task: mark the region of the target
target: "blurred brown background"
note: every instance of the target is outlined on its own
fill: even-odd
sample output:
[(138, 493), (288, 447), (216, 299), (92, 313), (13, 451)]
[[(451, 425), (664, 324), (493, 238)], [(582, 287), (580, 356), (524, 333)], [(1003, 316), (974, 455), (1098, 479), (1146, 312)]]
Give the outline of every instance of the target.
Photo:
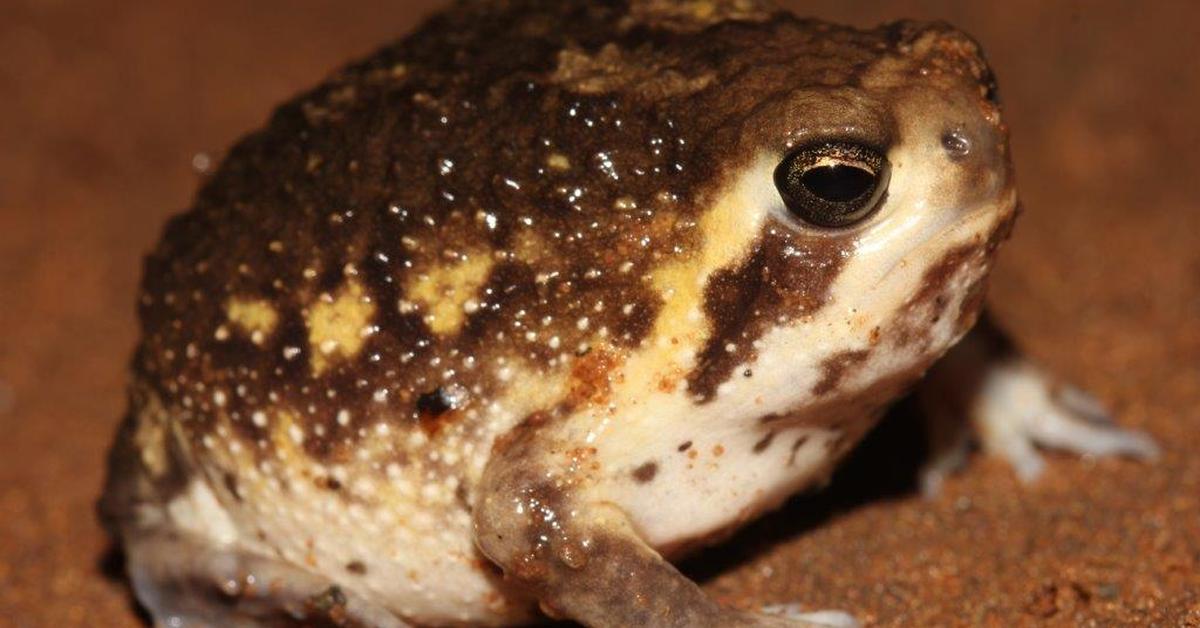
[[(1200, 624), (1200, 159), (1198, 3), (870, 1), (853, 4), (830, 0), (795, 3), (802, 13), (866, 26), (897, 17), (944, 18), (977, 35), (991, 56), (1008, 110), (1026, 212), (1002, 257), (991, 297), (1000, 319), (1030, 352), (1100, 395), (1126, 424), (1148, 429), (1167, 447), (1157, 465), (1056, 458), (1042, 482), (1022, 488), (1002, 465), (977, 456), (937, 501), (927, 502), (910, 491), (920, 440), (902, 419), (891, 419), (825, 495), (800, 499), (721, 550), (690, 562), (689, 569), (726, 602), (744, 605), (795, 600), (853, 611), (867, 622), (885, 625)], [(93, 516), (105, 447), (122, 408), (123, 369), (136, 333), (132, 308), (140, 260), (168, 215), (187, 206), (198, 180), (193, 166), (263, 121), (271, 107), (342, 63), (408, 31), (436, 2), (216, 1), (205, 3), (5, 0), (0, 5), (0, 626), (139, 626), (122, 583), (108, 575), (116, 566)]]

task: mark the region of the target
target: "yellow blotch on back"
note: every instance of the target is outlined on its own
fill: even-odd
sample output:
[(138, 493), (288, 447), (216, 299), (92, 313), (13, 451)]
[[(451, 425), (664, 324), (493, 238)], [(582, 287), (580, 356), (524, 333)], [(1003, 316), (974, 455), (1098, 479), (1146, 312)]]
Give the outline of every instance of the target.
[(747, 170), (726, 189), (714, 198), (710, 209), (701, 216), (699, 225), (702, 241), (700, 248), (684, 258), (665, 265), (650, 276), (651, 285), (662, 295), (663, 303), (645, 349), (628, 362), (625, 371), (628, 382), (658, 382), (662, 387), (663, 378), (676, 379), (692, 366), (696, 353), (712, 331), (703, 310), (706, 287), (711, 276), (716, 270), (736, 264), (749, 252), (763, 224), (769, 202), (763, 195), (774, 191), (763, 186), (764, 179), (770, 187), (770, 174), (773, 164), (763, 159)]
[(226, 304), (225, 310), (228, 319), (234, 324), (250, 336), (252, 341), (259, 344), (273, 331), (278, 321), (278, 313), (274, 307), (269, 301), (262, 299), (240, 299), (235, 297), (230, 299)]
[(307, 456), (303, 449), (303, 442), (306, 435), (298, 422), (294, 414), (285, 410), (280, 409), (269, 412), (275, 419), (271, 424), (269, 432), (275, 455), (278, 459), (286, 464), (295, 464), (305, 460)]
[(493, 264), (491, 256), (485, 252), (475, 252), (462, 255), (457, 261), (438, 266), (410, 277), (405, 286), (405, 299), (408, 303), (401, 303), (402, 310), (416, 304), (424, 313), (424, 320), (433, 333), (443, 335), (455, 333), (461, 328), (470, 310), (479, 305), (475, 297), (487, 279)]
[(324, 294), (307, 309), (306, 323), (311, 351), (311, 366), (314, 374), (319, 374), (325, 370), (333, 359), (354, 357), (361, 349), (370, 330), (369, 325), (375, 311), (375, 305), (364, 292), (360, 284), (351, 278), (335, 295)]

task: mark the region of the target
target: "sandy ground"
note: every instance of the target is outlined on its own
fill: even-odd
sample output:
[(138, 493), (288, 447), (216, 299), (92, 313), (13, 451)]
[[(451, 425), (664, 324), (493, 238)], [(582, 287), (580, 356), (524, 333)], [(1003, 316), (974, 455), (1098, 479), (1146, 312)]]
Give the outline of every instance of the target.
[[(977, 456), (935, 502), (921, 499), (912, 488), (922, 446), (910, 413), (898, 412), (869, 440), (825, 493), (796, 499), (725, 546), (691, 561), (687, 568), (721, 599), (740, 605), (790, 601), (851, 610), (869, 623), (884, 625), (1200, 625), (1200, 337), (1200, 134), (1195, 123), (1200, 80), (1195, 64), (1200, 5), (1076, 1), (1053, 3), (861, 2), (850, 8), (834, 0), (803, 3), (809, 14), (866, 25), (900, 16), (943, 17), (976, 34), (990, 53), (1006, 98), (1027, 212), (1003, 254), (992, 292), (992, 305), (1023, 346), (1058, 372), (1096, 391), (1126, 424), (1151, 430), (1167, 451), (1156, 465), (1055, 457), (1044, 480), (1022, 487), (1002, 464)], [(139, 626), (93, 513), (105, 448), (123, 405), (124, 366), (135, 335), (132, 306), (141, 253), (150, 246), (166, 216), (185, 207), (195, 187), (194, 155), (215, 154), (266, 117), (270, 107), (346, 60), (408, 30), (427, 3), (277, 1), (197, 3), (9, 0), (0, 4), (0, 626)]]

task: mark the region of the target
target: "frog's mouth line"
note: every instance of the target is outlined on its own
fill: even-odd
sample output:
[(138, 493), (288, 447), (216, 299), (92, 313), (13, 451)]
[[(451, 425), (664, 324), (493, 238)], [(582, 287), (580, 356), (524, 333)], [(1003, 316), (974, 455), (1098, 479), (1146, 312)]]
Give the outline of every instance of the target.
[[(927, 216), (919, 214), (910, 215), (899, 227), (893, 226), (889, 231), (911, 240), (915, 244), (902, 248), (884, 268), (870, 285), (872, 291), (877, 290), (891, 279), (896, 272), (908, 269), (915, 256), (920, 255), (920, 251), (937, 242), (937, 250), (921, 258), (936, 261), (940, 254), (978, 235), (989, 233), (1003, 218), (1014, 210), (1016, 203), (1015, 190), (996, 202), (982, 204), (966, 210), (942, 210), (934, 220), (923, 220)], [(873, 252), (886, 250), (898, 235), (873, 244), (870, 248), (856, 247), (855, 256), (867, 256)]]

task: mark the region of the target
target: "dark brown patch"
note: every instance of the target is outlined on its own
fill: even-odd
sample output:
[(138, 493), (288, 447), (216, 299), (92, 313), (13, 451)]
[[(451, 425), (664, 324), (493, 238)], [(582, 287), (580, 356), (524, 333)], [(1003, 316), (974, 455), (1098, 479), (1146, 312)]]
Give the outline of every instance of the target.
[(419, 395), (415, 402), (416, 412), (420, 426), (428, 435), (435, 435), (457, 415), (456, 410), (459, 410), (463, 400), (453, 394), (446, 387), (438, 387), (433, 390)]
[(820, 237), (804, 234), (771, 218), (766, 225), (749, 258), (737, 267), (719, 270), (709, 279), (705, 292), (705, 311), (712, 328), (709, 339), (700, 353), (697, 366), (688, 376), (688, 390), (702, 401), (710, 401), (720, 384), (729, 379), (737, 366), (754, 359), (753, 343), (772, 325), (813, 313), (823, 306), (828, 296), (828, 289), (841, 271), (850, 241), (849, 237)]
[(464, 509), (469, 510), (471, 505), (470, 498), (470, 492), (465, 482), (460, 478), (454, 492), (455, 499)]
[(436, 418), (455, 408), (454, 402), (443, 388), (439, 387), (430, 392), (424, 393), (417, 397), (416, 405), (418, 412), (422, 415), (428, 416)]
[(819, 396), (827, 394), (837, 389), (846, 376), (856, 367), (864, 363), (870, 355), (870, 350), (851, 350), (837, 353), (823, 361), (821, 365), (822, 377), (812, 388), (812, 393)]
[(242, 501), (243, 499), (240, 493), (236, 477), (234, 474), (227, 472), (223, 474), (223, 482), (229, 494), (237, 501)]
[(649, 483), (656, 477), (658, 470), (658, 466), (656, 462), (652, 461), (648, 461), (637, 467), (632, 473), (633, 478), (639, 483)]
[(692, 447), (693, 442), (690, 440), (680, 444), (677, 448), (677, 452), (678, 451), (682, 453), (688, 450)]
[[(922, 278), (920, 289), (906, 301), (903, 310), (908, 316), (901, 316), (897, 323), (889, 330), (889, 334), (899, 346), (916, 345), (923, 347), (929, 343), (929, 320), (914, 318), (924, 308), (929, 308), (931, 318), (935, 322), (944, 314), (946, 295), (950, 281), (970, 263), (988, 264), (988, 243), (970, 243), (952, 249), (926, 270)], [(986, 284), (981, 283), (970, 288), (961, 310), (957, 314), (956, 324), (960, 326), (974, 320), (976, 313), (969, 310), (983, 306), (983, 291)]]
[[(751, 305), (772, 296), (767, 288), (772, 278), (765, 251), (759, 246), (748, 261), (736, 268), (719, 270), (709, 279), (705, 292), (705, 312), (712, 328), (708, 342), (700, 353), (697, 366), (688, 377), (688, 390), (702, 400), (711, 399), (719, 385), (727, 379), (730, 371), (738, 364), (750, 359), (751, 343), (747, 338), (752, 335), (757, 336), (756, 330), (747, 329), (755, 319), (749, 310)], [(736, 346), (732, 352), (726, 348), (731, 342)]]
[(362, 561), (355, 560), (348, 563), (345, 568), (349, 572), (356, 575), (365, 575), (369, 572), (366, 566)]
[(767, 449), (771, 444), (776, 434), (774, 430), (767, 432), (753, 447), (753, 452), (757, 454), (761, 453)]
[(971, 243), (951, 249), (937, 262), (931, 265), (925, 272), (922, 278), (920, 288), (906, 303), (906, 307), (910, 308), (932, 301), (938, 297), (943, 295), (950, 280), (972, 260), (978, 258), (982, 258), (986, 251), (986, 245)]

